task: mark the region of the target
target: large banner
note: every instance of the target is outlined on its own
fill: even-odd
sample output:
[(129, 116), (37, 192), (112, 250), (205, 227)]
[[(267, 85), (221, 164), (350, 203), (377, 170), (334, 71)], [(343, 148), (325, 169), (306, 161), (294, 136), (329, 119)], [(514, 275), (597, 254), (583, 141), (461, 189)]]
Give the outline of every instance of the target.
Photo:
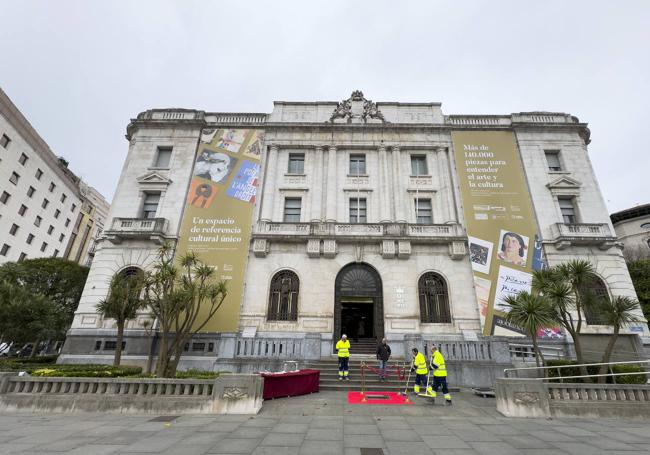
[(542, 248), (537, 235), (537, 224), (517, 145), (513, 133), (509, 131), (465, 131), (452, 133), (452, 137), (468, 235), (469, 251), (483, 335), (518, 335), (524, 332), (508, 323), (504, 317), (508, 310), (502, 299), (509, 295), (514, 295), (524, 290), (531, 291), (532, 271), (543, 267)]
[(200, 141), (183, 217), (177, 253), (181, 255), (193, 250), (202, 261), (214, 268), (217, 280), (227, 280), (228, 294), (221, 308), (202, 331), (208, 332), (235, 332), (238, 327), (245, 272), (251, 234), (252, 215), (256, 198), (264, 133), (262, 130), (228, 129), (204, 131)]

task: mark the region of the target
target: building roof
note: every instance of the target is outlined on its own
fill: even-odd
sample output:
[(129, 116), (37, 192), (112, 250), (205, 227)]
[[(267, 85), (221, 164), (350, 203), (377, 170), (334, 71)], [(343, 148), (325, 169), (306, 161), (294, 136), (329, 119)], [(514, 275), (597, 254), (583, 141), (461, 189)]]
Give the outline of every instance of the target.
[(640, 217), (650, 215), (650, 203), (641, 205), (611, 214), (610, 218), (613, 224), (623, 221)]

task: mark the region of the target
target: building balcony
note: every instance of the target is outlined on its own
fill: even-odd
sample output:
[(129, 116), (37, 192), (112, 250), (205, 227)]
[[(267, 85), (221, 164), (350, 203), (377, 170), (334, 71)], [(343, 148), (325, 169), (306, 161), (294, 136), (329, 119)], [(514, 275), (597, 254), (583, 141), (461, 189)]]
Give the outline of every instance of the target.
[(557, 223), (552, 225), (553, 241), (556, 245), (557, 249), (561, 250), (573, 245), (594, 245), (603, 250), (611, 248), (616, 243), (616, 238), (611, 232), (608, 224), (604, 223), (590, 223), (571, 224)]
[(111, 228), (104, 232), (105, 236), (111, 243), (118, 244), (127, 239), (148, 240), (160, 245), (164, 240), (168, 221), (164, 218), (152, 218), (148, 219), (142, 218), (114, 218)]
[(406, 238), (413, 239), (444, 240), (457, 239), (465, 236), (464, 228), (457, 224), (425, 225), (401, 223), (380, 223), (376, 224), (358, 223), (313, 222), (307, 223), (290, 223), (261, 221), (257, 224), (253, 235), (260, 238), (294, 240), (301, 239), (326, 237), (330, 238), (343, 239), (347, 238), (356, 241)]

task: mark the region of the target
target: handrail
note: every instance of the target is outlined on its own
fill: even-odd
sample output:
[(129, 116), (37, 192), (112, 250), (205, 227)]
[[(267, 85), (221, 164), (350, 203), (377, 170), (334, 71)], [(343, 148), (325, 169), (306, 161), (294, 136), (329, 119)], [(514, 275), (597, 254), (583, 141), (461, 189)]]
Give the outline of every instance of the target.
[(650, 363), (650, 360), (643, 360), (639, 361), (629, 361), (615, 362), (599, 363), (577, 364), (550, 366), (531, 367), (511, 368), (504, 369), (504, 373), (505, 377), (509, 377), (508, 373), (512, 371), (529, 370), (547, 370), (551, 369), (572, 368), (577, 368), (590, 366), (611, 365), (629, 364)]
[(545, 377), (541, 378), (532, 378), (533, 380), (544, 381), (556, 381), (558, 380), (562, 381), (566, 379), (591, 378), (600, 377), (625, 376), (634, 375), (647, 375), (649, 372), (643, 371), (641, 372), (636, 372), (616, 373), (600, 374), (588, 375), (568, 376), (564, 376), (556, 378)]
[[(564, 365), (531, 367), (513, 368), (508, 368), (504, 369), (504, 377), (509, 378), (509, 373), (524, 370), (559, 370), (563, 368), (576, 368), (607, 365), (611, 367), (616, 365), (639, 364), (650, 364), (650, 360), (640, 360), (638, 361), (627, 361), (599, 363), (577, 364)], [(605, 375), (588, 375), (565, 377), (559, 376), (559, 378), (552, 378), (561, 380), (565, 379), (583, 377), (591, 377), (608, 376), (619, 375), (642, 374), (647, 374), (647, 372), (621, 373), (614, 374), (613, 371), (611, 374)], [(545, 379), (543, 378), (535, 378), (538, 379)]]

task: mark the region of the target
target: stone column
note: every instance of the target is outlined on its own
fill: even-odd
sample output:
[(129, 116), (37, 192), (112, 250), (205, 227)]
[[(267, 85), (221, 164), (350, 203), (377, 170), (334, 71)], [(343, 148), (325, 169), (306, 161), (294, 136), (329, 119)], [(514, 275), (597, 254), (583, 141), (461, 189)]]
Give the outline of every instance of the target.
[(444, 155), (444, 148), (440, 147), (435, 148), (436, 153), (435, 155), (437, 171), (437, 192), (438, 196), (437, 199), (441, 205), (440, 210), (438, 211), (440, 218), (437, 218), (435, 222), (439, 224), (448, 221), (452, 219), (451, 215), (453, 212), (453, 207), (449, 205), (449, 201), (448, 194), (450, 190), (448, 183), (448, 170), (446, 166), (446, 161)]
[(395, 217), (396, 221), (408, 220), (406, 211), (410, 206), (404, 197), (406, 186), (404, 183), (404, 179), (401, 160), (402, 160), (401, 153), (399, 146), (395, 145), (392, 146), (393, 162), (393, 186), (394, 184), (393, 192), (395, 212)]
[(337, 184), (337, 149), (335, 145), (330, 145), (328, 152), (327, 181), (326, 217), (327, 220), (336, 220), (337, 202), (337, 195), (338, 191)]
[(384, 221), (391, 220), (390, 202), (391, 186), (388, 171), (388, 167), (386, 149), (384, 145), (380, 145), (378, 148), (379, 156), (379, 183), (378, 187), (379, 195), (379, 221)]
[(459, 222), (457, 211), (455, 188), (454, 177), (452, 173), (452, 166), (449, 155), (449, 149), (445, 147), (441, 147), (439, 153), (444, 170), (445, 194), (447, 203), (448, 215), (448, 219), (444, 221), (454, 221)]
[(271, 144), (266, 163), (267, 171), (264, 179), (264, 183), (262, 195), (262, 208), (261, 219), (268, 220), (272, 220), (274, 213), (274, 198), (277, 186), (278, 151), (278, 144)]
[(312, 182), (311, 188), (314, 190), (311, 193), (311, 211), (309, 221), (316, 219), (322, 220), (323, 216), (322, 210), (323, 196), (323, 150), (321, 146), (316, 146), (313, 156), (313, 158), (309, 161), (314, 164), (311, 167), (311, 175), (306, 178), (311, 178)]

